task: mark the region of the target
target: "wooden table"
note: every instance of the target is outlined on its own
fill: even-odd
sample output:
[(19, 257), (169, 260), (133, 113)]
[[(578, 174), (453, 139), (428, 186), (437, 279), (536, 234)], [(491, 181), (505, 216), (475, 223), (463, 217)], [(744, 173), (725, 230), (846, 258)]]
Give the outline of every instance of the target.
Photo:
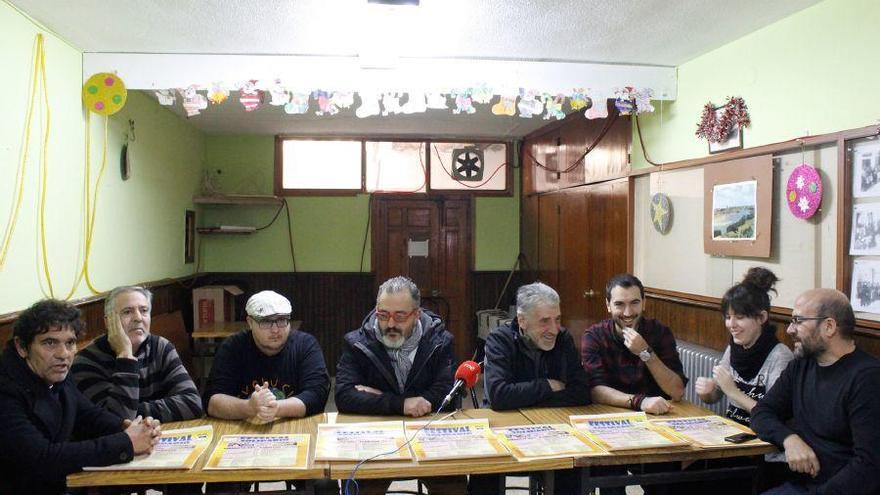
[[(700, 448), (692, 445), (670, 448), (645, 449), (576, 457), (572, 460), (575, 467), (582, 467), (582, 489), (586, 490), (596, 487), (626, 486), (628, 484), (644, 484), (667, 483), (736, 477), (755, 472), (759, 457), (768, 453), (779, 452), (774, 446), (755, 440), (750, 442), (712, 449)], [(733, 467), (636, 475), (614, 476), (592, 476), (589, 468), (595, 466), (624, 465), (635, 465), (664, 462), (675, 462), (690, 463), (696, 461), (734, 457), (752, 458), (755, 462), (753, 466)], [(544, 408), (521, 409), (521, 413), (535, 424), (550, 423), (569, 423), (569, 416), (574, 415), (631, 412), (630, 410), (603, 405), (591, 405), (579, 407)], [(714, 415), (713, 411), (685, 402), (674, 403), (672, 411), (668, 415), (659, 416), (649, 415), (649, 418), (692, 417)]]
[[(444, 476), (474, 474), (488, 474), (537, 471), (550, 471), (558, 469), (568, 469), (573, 467), (572, 458), (549, 459), (521, 462), (512, 457), (497, 458), (446, 460), (421, 462), (411, 461), (373, 461), (363, 464), (358, 470), (357, 479), (393, 478), (414, 478), (432, 476)], [(491, 427), (526, 425), (532, 423), (518, 411), (495, 411), (487, 409), (466, 409), (447, 419), (488, 419)], [(413, 422), (413, 418), (401, 417), (384, 417), (338, 414), (335, 422), (342, 423), (401, 420)], [(331, 461), (330, 466), (330, 479), (348, 479), (356, 463)]]
[[(163, 424), (163, 429), (172, 429), (211, 424), (214, 429), (212, 443), (191, 470), (94, 471), (71, 474), (67, 478), (68, 487), (81, 487), (135, 485), (160, 485), (184, 483), (221, 482), (244, 482), (315, 479), (324, 477), (329, 467), (326, 463), (313, 463), (317, 424), (324, 420), (323, 414), (318, 414), (307, 418), (279, 420), (268, 425), (256, 425), (243, 421), (236, 421), (208, 418)], [(233, 470), (203, 470), (204, 465), (222, 435), (231, 434), (280, 434), (283, 433), (307, 433), (311, 435), (309, 459), (310, 463), (308, 469), (255, 469)]]
[[(522, 462), (512, 458), (467, 459), (420, 462), (412, 461), (372, 461), (361, 466), (357, 474), (358, 479), (402, 478), (543, 471), (546, 479), (545, 493), (552, 494), (554, 470), (582, 467), (584, 486), (619, 486), (627, 484), (647, 484), (723, 477), (743, 473), (743, 467), (671, 473), (601, 477), (591, 476), (591, 466), (688, 461), (729, 457), (753, 457), (776, 451), (774, 447), (753, 442), (722, 449), (701, 449), (689, 446), (680, 448), (652, 449), (557, 459), (545, 459)], [(191, 470), (105, 471), (76, 473), (67, 477), (69, 487), (81, 487), (135, 485), (158, 485), (182, 483), (221, 482), (245, 482), (329, 478), (346, 480), (355, 464), (351, 462), (313, 462), (304, 470), (286, 469), (203, 470), (204, 464), (222, 435), (249, 433), (307, 433), (311, 435), (309, 460), (314, 459), (317, 425), (323, 422), (349, 423), (370, 421), (413, 420), (405, 417), (369, 416), (328, 413), (305, 418), (280, 420), (268, 425), (253, 425), (243, 421), (232, 421), (209, 418), (166, 424), (162, 428), (169, 429), (213, 424), (214, 437), (210, 446)], [(457, 412), (451, 419), (468, 419), (487, 418), (491, 427), (551, 423), (569, 423), (569, 415), (621, 412), (620, 408), (593, 405), (584, 407), (536, 408), (514, 411), (495, 411), (487, 409), (470, 409)], [(710, 411), (691, 404), (677, 403), (669, 417), (706, 416)]]

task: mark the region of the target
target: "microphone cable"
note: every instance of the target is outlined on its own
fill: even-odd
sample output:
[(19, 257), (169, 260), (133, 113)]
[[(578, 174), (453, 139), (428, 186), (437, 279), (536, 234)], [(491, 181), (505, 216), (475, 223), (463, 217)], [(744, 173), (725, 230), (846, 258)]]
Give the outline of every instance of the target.
[[(426, 423), (417, 430), (400, 446), (393, 450), (377, 454), (373, 456), (360, 461), (352, 469), (350, 476), (346, 480), (343, 487), (343, 495), (359, 495), (359, 486), (355, 478), (358, 470), (363, 464), (379, 457), (395, 454), (403, 448), (408, 446), (416, 437), (421, 431), (434, 422), (438, 420), (437, 418), (440, 413), (438, 409)], [(439, 421), (443, 421), (461, 411), (461, 409), (457, 409), (439, 418)], [(352, 483), (355, 490), (350, 491), (349, 488)], [(404, 432), (406, 431), (404, 427)]]

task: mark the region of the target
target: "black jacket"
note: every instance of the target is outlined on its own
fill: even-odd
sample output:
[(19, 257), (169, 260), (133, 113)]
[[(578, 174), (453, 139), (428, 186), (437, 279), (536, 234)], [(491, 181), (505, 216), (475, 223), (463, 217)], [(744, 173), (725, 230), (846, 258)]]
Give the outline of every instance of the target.
[[(423, 331), (412, 366), (403, 390), (399, 386), (388, 354), (383, 344), (376, 338), (374, 330), (368, 326), (375, 312), (370, 313), (364, 320), (360, 329), (347, 333), (344, 338), (343, 349), (337, 365), (335, 399), (338, 411), (344, 413), (383, 415), (402, 415), (404, 399), (420, 396), (429, 401), (436, 410), (453, 385), (453, 336), (445, 330), (445, 325), (438, 316), (426, 310), (422, 310), (420, 319)], [(383, 391), (382, 395), (357, 391), (355, 385), (364, 385)]]
[(0, 449), (0, 494), (59, 494), (65, 491), (66, 475), (79, 471), (84, 466), (103, 466), (130, 461), (133, 456), (133, 447), (122, 427), (122, 419), (87, 401), (68, 376), (63, 382), (56, 384), (60, 410), (47, 385), (32, 371), (18, 354), (10, 341), (0, 360)]
[[(505, 410), (526, 407), (552, 407), (585, 405), (590, 403), (590, 392), (586, 373), (582, 367), (572, 337), (566, 329), (560, 329), (554, 348), (550, 351), (532, 350), (525, 343), (516, 319), (511, 324), (500, 327), (490, 333), (485, 344), (485, 359), (484, 370), (486, 397), (492, 410)], [(565, 390), (554, 392), (548, 383), (547, 378), (565, 382)]]

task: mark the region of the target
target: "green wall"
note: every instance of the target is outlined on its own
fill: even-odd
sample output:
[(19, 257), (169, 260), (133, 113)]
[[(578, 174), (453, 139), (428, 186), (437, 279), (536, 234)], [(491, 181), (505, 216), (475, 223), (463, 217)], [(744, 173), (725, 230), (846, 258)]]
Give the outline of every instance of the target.
[[(195, 266), (183, 264), (184, 209), (188, 207), (201, 177), (204, 148), (202, 134), (146, 96), (132, 91), (124, 109), (109, 120), (108, 164), (99, 195), (91, 262), (91, 279), (98, 290), (107, 290), (116, 285), (142, 282), (191, 274)], [(85, 118), (80, 97), (82, 74), (82, 53), (29, 19), (4, 2), (0, 2), (0, 64), (4, 73), (7, 90), (0, 104), (0, 215), (4, 229), (10, 217), (17, 183), (16, 177), (23, 140), (36, 33), (44, 33), (49, 104), (51, 120), (47, 159), (47, 195), (45, 218), (48, 259), (55, 297), (64, 298), (72, 289), (83, 261), (84, 227), (83, 191), (85, 156)], [(40, 262), (38, 219), (42, 123), (35, 112), (29, 149), (30, 159), (25, 173), (22, 205), (6, 263), (0, 272), (0, 314), (19, 310), (48, 295)], [(137, 141), (131, 144), (132, 176), (128, 182), (121, 182), (118, 161), (129, 118), (135, 121)], [(92, 118), (92, 174), (97, 174), (103, 144), (103, 117)], [(83, 282), (73, 292), (74, 299), (92, 294)]]
[[(293, 241), (298, 271), (356, 272), (361, 270), (361, 256), (368, 217), (368, 195), (360, 194), (356, 196), (299, 196), (286, 199), (291, 210)], [(273, 136), (208, 136), (206, 140), (205, 165), (222, 191), (229, 193), (256, 194), (271, 194), (273, 190), (274, 140)], [(286, 218), (283, 213), (271, 227), (252, 235), (244, 236), (201, 236), (204, 271), (290, 271), (292, 266), (288, 244)], [(517, 196), (501, 198), (477, 198), (476, 203), (476, 270), (503, 270), (511, 267), (519, 250), (519, 206)], [(200, 208), (199, 225), (235, 224), (264, 225), (270, 221), (275, 210), (271, 207), (209, 206)], [(367, 239), (362, 271), (370, 271), (370, 238)]]
[[(876, 124), (880, 114), (880, 57), (877, 50), (877, 26), (880, 21), (880, 3), (875, 0), (827, 0), (784, 19), (686, 63), (678, 68), (678, 100), (672, 103), (663, 102), (662, 117), (658, 104), (656, 112), (640, 118), (649, 158), (660, 163), (704, 156), (708, 154), (707, 143), (695, 137), (694, 132), (704, 104), (710, 101), (717, 105), (722, 104), (727, 96), (742, 96), (749, 108), (752, 124), (744, 133), (744, 147), (752, 147), (788, 140), (808, 134), (813, 135)], [(646, 167), (634, 126), (632, 158), (635, 168)]]

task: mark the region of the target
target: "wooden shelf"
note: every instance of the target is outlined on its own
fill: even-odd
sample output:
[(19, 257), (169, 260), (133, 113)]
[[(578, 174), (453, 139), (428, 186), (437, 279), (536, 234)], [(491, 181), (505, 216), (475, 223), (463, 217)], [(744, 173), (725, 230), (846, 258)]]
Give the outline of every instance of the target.
[(216, 196), (193, 196), (193, 204), (218, 205), (252, 205), (256, 206), (263, 205), (267, 205), (278, 206), (283, 200), (283, 198), (270, 195), (220, 195)]
[(201, 227), (196, 229), (199, 234), (206, 235), (248, 235), (252, 234), (256, 232), (256, 230), (225, 230), (215, 227)]

